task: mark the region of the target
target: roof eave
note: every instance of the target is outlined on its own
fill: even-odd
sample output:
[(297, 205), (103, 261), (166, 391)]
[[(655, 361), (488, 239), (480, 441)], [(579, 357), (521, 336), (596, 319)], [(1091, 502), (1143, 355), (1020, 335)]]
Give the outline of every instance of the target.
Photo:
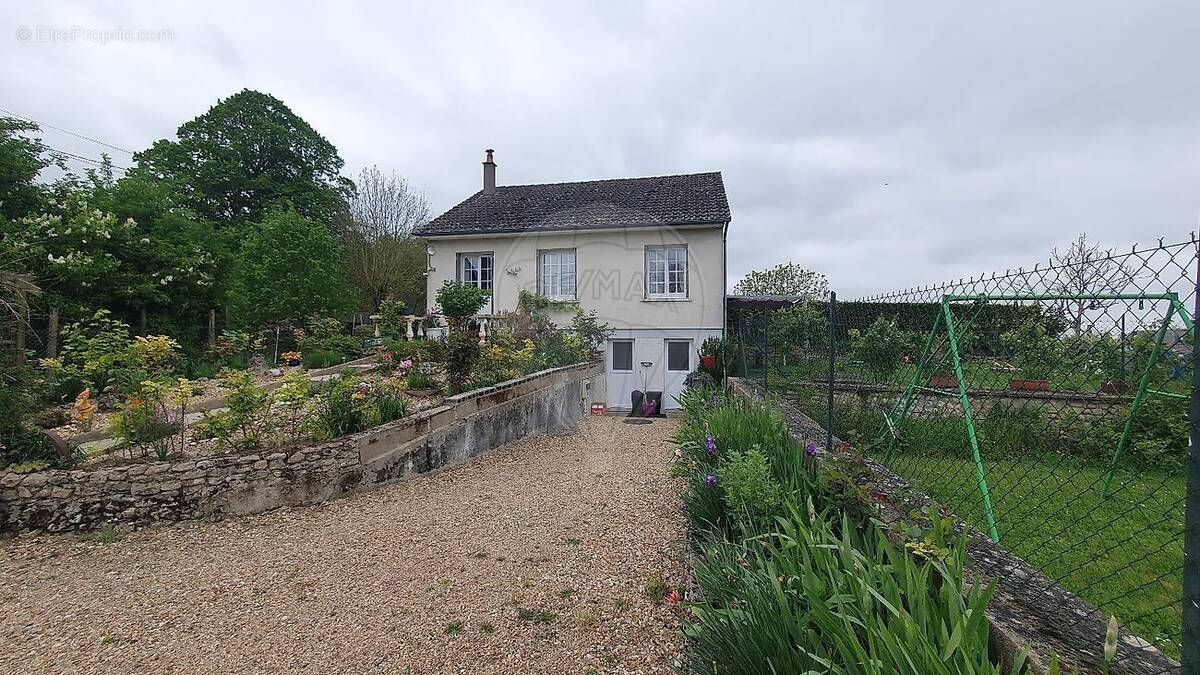
[(414, 231), (413, 235), (419, 238), (433, 239), (459, 238), (527, 234), (553, 234), (598, 232), (625, 229), (638, 229), (667, 228), (682, 229), (725, 228), (729, 222), (727, 218), (722, 220), (704, 221), (692, 221), (669, 223), (655, 223), (595, 225), (576, 227), (528, 228), (506, 228), (484, 229), (450, 232), (433, 232), (429, 233)]

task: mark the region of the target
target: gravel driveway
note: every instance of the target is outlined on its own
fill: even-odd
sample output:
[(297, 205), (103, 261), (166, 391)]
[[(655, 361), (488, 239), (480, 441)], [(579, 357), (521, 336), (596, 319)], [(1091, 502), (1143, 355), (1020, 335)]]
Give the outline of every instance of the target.
[(496, 451), (474, 463), (324, 504), (221, 522), (168, 527), (132, 533), (110, 543), (71, 536), (17, 538), (0, 544), (0, 672), (192, 673), (241, 672), (541, 673), (668, 672), (681, 647), (678, 608), (651, 600), (647, 581), (680, 585), (685, 529), (679, 510), (679, 483), (669, 477), (673, 419), (633, 427), (614, 417), (588, 417), (577, 434), (535, 437)]

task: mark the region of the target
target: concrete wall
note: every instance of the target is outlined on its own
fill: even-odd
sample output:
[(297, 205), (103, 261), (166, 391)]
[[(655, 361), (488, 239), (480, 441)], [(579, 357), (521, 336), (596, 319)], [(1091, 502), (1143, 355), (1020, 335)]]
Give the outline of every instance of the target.
[[(721, 329), (723, 325), (724, 277), (723, 231), (719, 225), (701, 228), (634, 228), (568, 233), (537, 233), (492, 237), (429, 238), (427, 243), (433, 248), (427, 285), (429, 304), (434, 305), (437, 290), (446, 279), (455, 279), (458, 253), (492, 253), (494, 257), (494, 311), (514, 310), (520, 290), (537, 291), (538, 250), (575, 249), (577, 300), (584, 311), (596, 310), (601, 319), (618, 329), (643, 328)], [(666, 244), (685, 244), (688, 249), (688, 298), (679, 300), (651, 300), (644, 297), (645, 247)]]
[(218, 518), (259, 512), (286, 505), (312, 504), (357, 490), (463, 463), (500, 446), (535, 434), (575, 428), (605, 380), (600, 364), (583, 364), (545, 371), (517, 380), (447, 398), (443, 405), (360, 433), (322, 443), (274, 451), (173, 462), (152, 462), (89, 470), (52, 470), (26, 474), (0, 473), (0, 532), (86, 530), (107, 525), (138, 527), (160, 522)]

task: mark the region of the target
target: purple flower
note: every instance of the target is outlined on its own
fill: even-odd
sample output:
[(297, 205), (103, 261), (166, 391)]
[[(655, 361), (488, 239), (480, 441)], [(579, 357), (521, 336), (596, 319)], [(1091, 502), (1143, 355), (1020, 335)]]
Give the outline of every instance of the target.
[(705, 485), (711, 488), (716, 488), (718, 481), (716, 474), (709, 474), (704, 478)]
[(805, 448), (805, 452), (808, 457), (814, 457), (817, 453), (817, 447), (812, 443), (808, 443)]
[(710, 457), (716, 456), (717, 448), (715, 437), (710, 433), (706, 435), (706, 454)]

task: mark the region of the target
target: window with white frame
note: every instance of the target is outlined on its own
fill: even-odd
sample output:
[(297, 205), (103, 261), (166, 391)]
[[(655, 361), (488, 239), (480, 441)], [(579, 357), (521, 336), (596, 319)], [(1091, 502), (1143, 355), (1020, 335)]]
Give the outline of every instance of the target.
[(576, 254), (574, 250), (551, 250), (539, 252), (538, 293), (553, 300), (576, 300)]
[(652, 299), (671, 298), (687, 298), (687, 248), (683, 246), (665, 246), (663, 247), (647, 247), (646, 252), (646, 285), (647, 297)]

